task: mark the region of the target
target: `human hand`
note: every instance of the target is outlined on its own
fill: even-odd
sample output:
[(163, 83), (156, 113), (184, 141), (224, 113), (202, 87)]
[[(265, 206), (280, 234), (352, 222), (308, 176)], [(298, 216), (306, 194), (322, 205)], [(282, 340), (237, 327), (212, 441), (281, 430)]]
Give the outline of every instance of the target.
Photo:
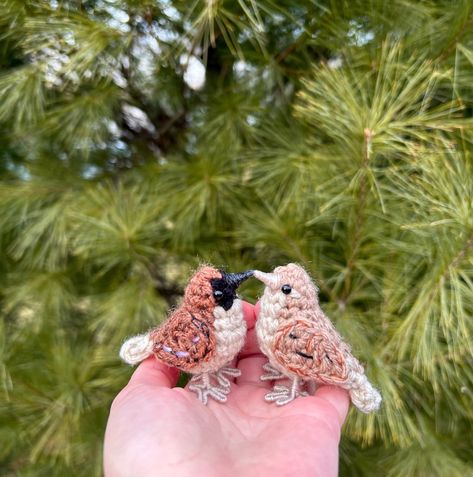
[(113, 401), (107, 427), (104, 446), (104, 468), (106, 477), (183, 477), (187, 476), (206, 477), (231, 477), (235, 476), (282, 477), (287, 476), (310, 477), (334, 477), (338, 471), (338, 447), (341, 427), (348, 411), (349, 399), (346, 391), (338, 387), (321, 386), (314, 395), (298, 399), (282, 408), (266, 402), (264, 397), (272, 383), (260, 381), (262, 366), (267, 360), (260, 352), (257, 345), (254, 327), (258, 307), (244, 302), (244, 312), (248, 327), (247, 341), (237, 361), (237, 367), (243, 372), (233, 385), (226, 404), (210, 400), (206, 407), (186, 388), (176, 388), (178, 371), (168, 367), (151, 357), (140, 364), (127, 385)]

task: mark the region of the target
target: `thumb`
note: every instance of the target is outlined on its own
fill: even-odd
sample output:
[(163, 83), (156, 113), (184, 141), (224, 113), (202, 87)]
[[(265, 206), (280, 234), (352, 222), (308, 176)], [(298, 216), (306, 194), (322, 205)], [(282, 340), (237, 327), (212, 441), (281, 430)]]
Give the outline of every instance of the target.
[(328, 402), (332, 406), (336, 412), (340, 426), (342, 426), (347, 416), (349, 408), (350, 403), (349, 392), (337, 386), (322, 385), (315, 392), (314, 396)]

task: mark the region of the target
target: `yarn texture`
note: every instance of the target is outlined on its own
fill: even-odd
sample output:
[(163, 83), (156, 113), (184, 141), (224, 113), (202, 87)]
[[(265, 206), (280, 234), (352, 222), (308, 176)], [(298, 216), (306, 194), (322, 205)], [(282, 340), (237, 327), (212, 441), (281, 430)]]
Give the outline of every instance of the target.
[(121, 359), (127, 363), (134, 365), (139, 363), (148, 357), (152, 352), (153, 347), (153, 343), (151, 339), (149, 334), (139, 335), (131, 338), (124, 343), (121, 348), (119, 354)]
[(189, 388), (196, 393), (201, 401), (206, 405), (209, 397), (221, 402), (225, 402), (231, 386), (229, 377), (239, 377), (240, 371), (228, 365), (244, 345), (246, 328), (241, 300), (236, 297), (236, 289), (240, 283), (252, 275), (251, 271), (240, 274), (229, 274), (209, 266), (203, 266), (194, 275), (186, 288), (181, 306), (171, 313), (165, 323), (148, 333), (130, 338), (121, 347), (120, 356), (127, 363), (135, 365), (152, 354), (160, 361), (193, 375)]
[(309, 381), (322, 384), (336, 385), (348, 390), (353, 404), (361, 411), (367, 413), (377, 410), (381, 402), (381, 395), (369, 382), (364, 372), (364, 368), (352, 354), (349, 346), (344, 342), (332, 323), (319, 306), (318, 297), (318, 290), (305, 270), (295, 263), (276, 268), (272, 273), (254, 272), (254, 276), (266, 285), (262, 298), (260, 312), (256, 325), (256, 333), (261, 350), (268, 357), (269, 362), (263, 369), (267, 372), (262, 376), (262, 380), (273, 380), (283, 378), (290, 378), (292, 383), (290, 387), (276, 384), (272, 392), (266, 394), (266, 400), (281, 405), (287, 404), (297, 397), (307, 395), (302, 386)]

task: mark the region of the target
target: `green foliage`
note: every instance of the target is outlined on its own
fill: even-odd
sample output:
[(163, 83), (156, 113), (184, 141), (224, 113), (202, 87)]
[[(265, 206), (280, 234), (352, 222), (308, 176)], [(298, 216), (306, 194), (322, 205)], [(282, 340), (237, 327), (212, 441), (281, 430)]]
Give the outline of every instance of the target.
[[(190, 271), (203, 261), (237, 270), (251, 267), (267, 270), (291, 260), (304, 264), (318, 282), (323, 307), (366, 365), (368, 376), (382, 390), (384, 405), (377, 415), (350, 414), (342, 439), (341, 475), (405, 477), (473, 475), (471, 442), (473, 383), (473, 144), (472, 140), (473, 4), (468, 0), (322, 1), (318, 2), (135, 0), (41, 1), (8, 0), (0, 3), (0, 466), (3, 476), (101, 475), (101, 448), (108, 407), (131, 373), (116, 357), (122, 339), (159, 323), (178, 301)], [(254, 301), (262, 289), (255, 281), (242, 287), (243, 296)], [(205, 69), (205, 81), (191, 82), (197, 68)]]

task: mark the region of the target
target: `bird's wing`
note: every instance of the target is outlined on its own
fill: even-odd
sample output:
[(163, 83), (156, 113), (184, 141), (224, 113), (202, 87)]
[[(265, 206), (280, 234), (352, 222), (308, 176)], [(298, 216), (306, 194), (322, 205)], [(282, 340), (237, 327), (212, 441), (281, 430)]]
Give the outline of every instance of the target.
[(276, 333), (273, 350), (276, 361), (287, 370), (303, 378), (327, 384), (340, 384), (346, 382), (348, 376), (347, 355), (349, 355), (349, 348), (330, 324), (325, 325), (304, 319), (293, 319), (281, 326)]
[(153, 351), (157, 359), (167, 364), (178, 368), (184, 371), (192, 371), (193, 368), (211, 359), (215, 353), (216, 346), (215, 335), (213, 329), (205, 318), (198, 313), (193, 314), (184, 309), (179, 309), (172, 313), (168, 320), (161, 326), (154, 330), (151, 334), (151, 338), (154, 342)]

